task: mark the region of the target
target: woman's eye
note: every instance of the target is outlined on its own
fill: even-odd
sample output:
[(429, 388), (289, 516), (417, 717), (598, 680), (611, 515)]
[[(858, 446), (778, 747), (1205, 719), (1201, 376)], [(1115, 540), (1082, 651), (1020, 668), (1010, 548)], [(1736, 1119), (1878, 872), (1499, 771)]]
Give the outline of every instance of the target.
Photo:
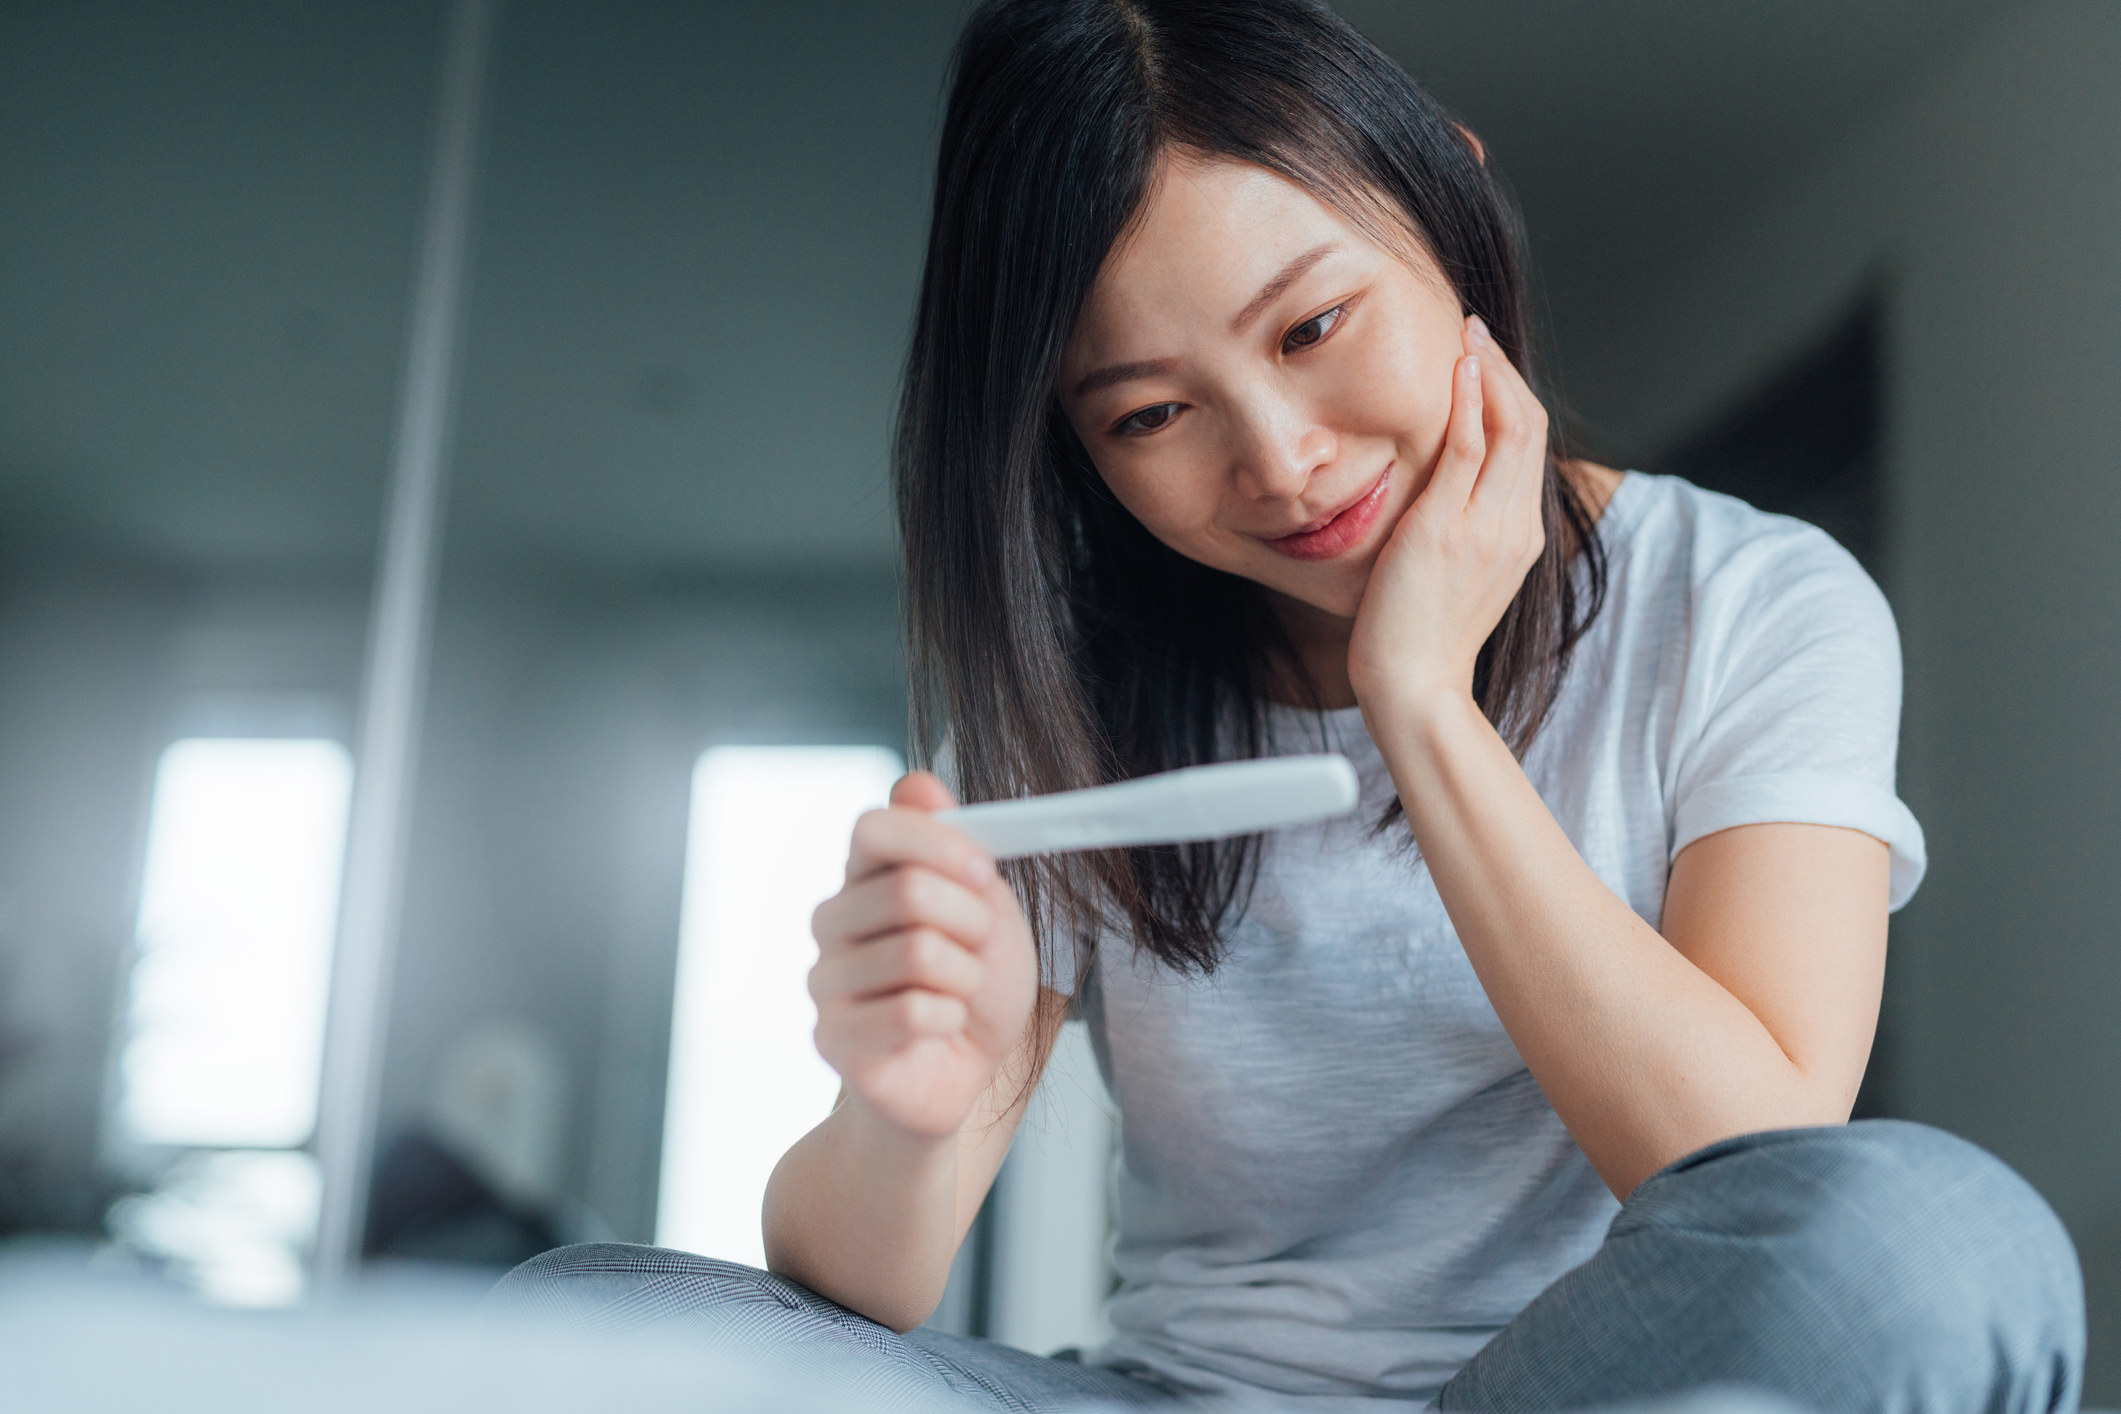
[(1124, 435), (1138, 435), (1158, 430), (1169, 423), (1176, 415), (1178, 403), (1165, 403), (1138, 410), (1122, 420), (1115, 430)]
[(1345, 315), (1346, 305), (1340, 305), (1316, 315), (1293, 328), (1285, 338), (1283, 348), (1287, 352), (1317, 344), (1331, 332)]

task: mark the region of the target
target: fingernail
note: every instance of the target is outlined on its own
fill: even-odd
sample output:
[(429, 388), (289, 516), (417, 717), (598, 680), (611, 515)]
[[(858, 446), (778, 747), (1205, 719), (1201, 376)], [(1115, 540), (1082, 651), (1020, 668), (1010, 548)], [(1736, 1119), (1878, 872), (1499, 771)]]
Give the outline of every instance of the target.
[(975, 882), (982, 885), (990, 883), (999, 877), (997, 866), (991, 858), (984, 854), (974, 855), (971, 861), (970, 871)]
[(1465, 360), (1466, 375), (1469, 380), (1477, 382), (1480, 376), (1479, 357), (1470, 355)]
[(1470, 328), (1475, 341), (1484, 345), (1492, 343), (1492, 335), (1482, 319), (1477, 315), (1473, 315), (1470, 321)]

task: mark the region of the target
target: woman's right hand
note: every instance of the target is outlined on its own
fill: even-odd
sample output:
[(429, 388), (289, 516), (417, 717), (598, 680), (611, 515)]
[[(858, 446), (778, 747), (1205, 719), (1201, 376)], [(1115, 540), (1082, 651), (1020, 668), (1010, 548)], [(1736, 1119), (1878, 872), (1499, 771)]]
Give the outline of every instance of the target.
[(896, 783), (887, 808), (866, 813), (854, 828), (845, 886), (815, 911), (812, 928), (821, 953), (808, 982), (819, 1012), (815, 1038), (819, 1052), (842, 1076), (850, 1103), (859, 1103), (910, 1137), (937, 1141), (956, 1134), (1026, 1030), (1038, 992), (1038, 967), (1031, 933), (1015, 895), (989, 855), (963, 833), (930, 817), (956, 803), (940, 779), (921, 771)]

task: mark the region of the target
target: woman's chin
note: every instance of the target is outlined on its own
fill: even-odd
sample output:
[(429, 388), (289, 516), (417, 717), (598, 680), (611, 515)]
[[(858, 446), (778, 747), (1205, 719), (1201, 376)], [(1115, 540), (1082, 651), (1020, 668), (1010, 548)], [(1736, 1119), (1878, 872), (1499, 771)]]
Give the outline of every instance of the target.
[(1277, 576), (1278, 582), (1265, 582), (1267, 586), (1282, 603), (1285, 613), (1292, 611), (1301, 617), (1352, 620), (1359, 610), (1367, 581), (1369, 564), (1363, 563), (1360, 575), (1305, 576), (1298, 582), (1291, 582), (1291, 576)]
[(1382, 547), (1382, 537), (1377, 545), (1358, 547), (1339, 559), (1311, 567), (1317, 572), (1305, 587), (1305, 599), (1321, 610), (1340, 618), (1353, 619), (1358, 613)]

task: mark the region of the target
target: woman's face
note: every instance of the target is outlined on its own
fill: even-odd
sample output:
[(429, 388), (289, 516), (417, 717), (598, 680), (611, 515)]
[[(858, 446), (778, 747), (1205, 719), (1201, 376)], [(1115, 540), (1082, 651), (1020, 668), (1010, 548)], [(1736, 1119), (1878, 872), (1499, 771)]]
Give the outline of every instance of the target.
[(1298, 185), (1259, 167), (1221, 159), (1167, 158), (1137, 228), (1107, 257), (1063, 359), (1058, 391), (1066, 414), (1113, 494), (1159, 541), (1192, 560), (1239, 575), (1335, 616), (1354, 616), (1376, 557), (1402, 513), (1426, 485), (1439, 455), (1450, 412), (1453, 367), (1464, 351), (1460, 301), (1426, 254), (1394, 254)]

